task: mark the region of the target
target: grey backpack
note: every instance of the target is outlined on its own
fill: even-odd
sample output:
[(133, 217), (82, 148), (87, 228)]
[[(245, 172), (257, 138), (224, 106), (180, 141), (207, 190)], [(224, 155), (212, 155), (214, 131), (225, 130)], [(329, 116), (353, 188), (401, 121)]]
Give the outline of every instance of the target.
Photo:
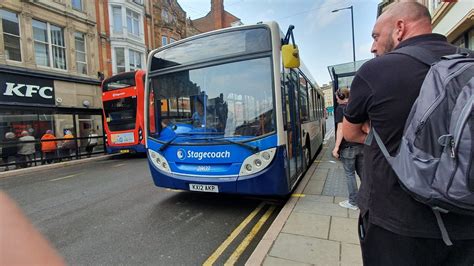
[(413, 198), (431, 207), (436, 217), (444, 242), (448, 245), (452, 245), (440, 214), (451, 212), (464, 215), (474, 215), (474, 168), (473, 164), (474, 146), (474, 58), (470, 58), (467, 54), (457, 54), (445, 56), (439, 60), (424, 48), (411, 46), (399, 49), (391, 53), (404, 54), (431, 66), (423, 82), (420, 93), (413, 106), (407, 119), (399, 150), (395, 157), (390, 156), (385, 146), (374, 128), (370, 132), (365, 144), (370, 144), (374, 138), (389, 163), (397, 175), (401, 185)]

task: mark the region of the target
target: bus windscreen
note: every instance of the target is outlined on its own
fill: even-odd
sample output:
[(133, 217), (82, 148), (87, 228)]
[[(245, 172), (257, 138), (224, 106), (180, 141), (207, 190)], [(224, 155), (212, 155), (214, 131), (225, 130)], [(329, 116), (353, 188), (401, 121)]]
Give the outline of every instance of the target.
[(154, 55), (151, 68), (153, 71), (179, 65), (188, 64), (192, 62), (209, 61), (218, 58), (233, 56), (271, 51), (271, 41), (269, 29), (263, 27), (244, 30), (239, 30), (221, 33), (194, 39), (159, 52)]
[(136, 124), (136, 118), (137, 102), (136, 97), (128, 97), (108, 101), (104, 101), (103, 106), (106, 119), (108, 127), (111, 131), (117, 131), (130, 130), (135, 128)]

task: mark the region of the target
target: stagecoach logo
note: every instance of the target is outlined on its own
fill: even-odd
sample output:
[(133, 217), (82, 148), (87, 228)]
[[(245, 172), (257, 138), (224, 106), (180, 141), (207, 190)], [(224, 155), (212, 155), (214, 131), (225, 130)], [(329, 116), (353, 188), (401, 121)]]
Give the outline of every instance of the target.
[(182, 160), (185, 159), (185, 151), (182, 149), (178, 149), (177, 151), (177, 155), (178, 159)]
[(178, 159), (183, 160), (187, 158), (195, 159), (199, 160), (206, 159), (212, 159), (229, 158), (231, 157), (231, 153), (227, 150), (223, 151), (211, 152), (200, 152), (192, 151), (190, 150), (186, 151), (183, 149), (178, 149), (177, 151), (177, 155)]

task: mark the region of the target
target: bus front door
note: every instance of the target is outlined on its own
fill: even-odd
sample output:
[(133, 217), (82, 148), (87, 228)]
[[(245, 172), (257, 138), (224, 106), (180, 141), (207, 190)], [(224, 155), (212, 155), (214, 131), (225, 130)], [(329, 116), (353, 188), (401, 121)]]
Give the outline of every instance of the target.
[(287, 118), (287, 140), (289, 175), (289, 183), (291, 187), (294, 184), (299, 176), (303, 171), (303, 164), (301, 138), (301, 124), (299, 120), (300, 111), (298, 89), (298, 76), (293, 70), (287, 76), (285, 87), (285, 95)]

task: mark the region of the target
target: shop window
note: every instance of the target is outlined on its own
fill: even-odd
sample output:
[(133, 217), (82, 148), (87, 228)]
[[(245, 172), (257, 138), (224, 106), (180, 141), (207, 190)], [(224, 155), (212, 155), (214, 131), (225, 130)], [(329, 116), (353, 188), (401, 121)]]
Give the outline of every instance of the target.
[(162, 36), (162, 46), (165, 46), (167, 43), (167, 36)]
[(20, 37), (18, 16), (17, 14), (1, 9), (0, 10), (0, 14), (4, 41), (4, 45), (5, 55), (6, 59), (16, 61), (21, 61), (21, 52)]
[(32, 24), (33, 28), (33, 32), (35, 45), (35, 53), (36, 63), (39, 65), (61, 69), (66, 70), (66, 59), (64, 35), (63, 29), (50, 23), (33, 20)]
[(87, 74), (87, 62), (85, 44), (85, 36), (84, 34), (79, 32), (75, 32), (75, 41), (76, 61), (76, 68), (78, 73), (83, 74)]
[(127, 15), (127, 30), (129, 34), (133, 35), (138, 37), (140, 34), (139, 24), (140, 19), (140, 15), (137, 13), (131, 10), (127, 9), (126, 11)]
[(129, 59), (130, 71), (131, 71), (143, 68), (142, 67), (141, 61), (142, 57), (142, 54), (138, 52), (133, 50), (129, 50)]
[(126, 72), (125, 61), (125, 57), (124, 48), (115, 48), (115, 52), (116, 68), (116, 73)]
[(82, 0), (73, 0), (71, 1), (72, 5), (72, 8), (79, 11), (83, 11), (83, 5)]
[[(90, 149), (92, 153), (104, 152), (103, 132), (102, 123), (102, 115), (93, 115), (79, 114), (76, 118), (76, 127), (78, 130), (77, 134), (78, 140), (79, 153), (82, 155), (86, 155), (88, 153), (87, 149), (88, 143), (96, 143), (96, 145)], [(91, 133), (95, 133), (98, 137), (90, 137)], [(91, 140), (95, 138), (95, 141)]]

